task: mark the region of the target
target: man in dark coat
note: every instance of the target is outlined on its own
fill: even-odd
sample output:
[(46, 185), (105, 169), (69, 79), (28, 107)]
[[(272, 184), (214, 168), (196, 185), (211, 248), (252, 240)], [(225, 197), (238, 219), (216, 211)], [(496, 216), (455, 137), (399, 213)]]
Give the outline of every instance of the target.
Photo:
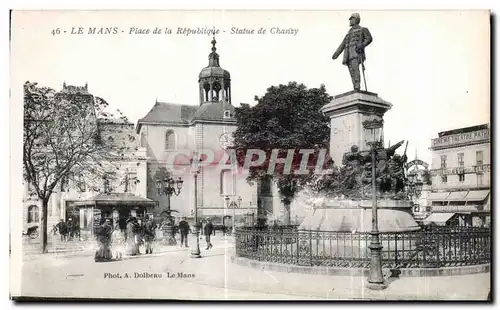
[(181, 248), (184, 244), (186, 248), (187, 246), (188, 248), (188, 234), (190, 230), (190, 226), (189, 225), (185, 219), (185, 217), (183, 217), (179, 224), (178, 224), (181, 237)]
[(207, 245), (206, 250), (207, 250), (213, 247), (210, 239), (213, 232), (213, 225), (210, 218), (207, 218), (207, 222), (205, 225), (204, 229), (204, 233)]
[(152, 219), (148, 217), (143, 227), (143, 231), (145, 243), (145, 250), (146, 254), (152, 254), (153, 250), (152, 243), (155, 237), (155, 233), (156, 225)]
[(60, 219), (60, 221), (56, 226), (56, 227), (58, 230), (61, 238), (61, 242), (63, 242), (67, 240), (67, 233), (68, 235), (66, 224), (63, 219)]
[(74, 223), (72, 219), (73, 218), (69, 218), (66, 223), (67, 234), (69, 234), (69, 240), (72, 240), (74, 235)]
[(338, 49), (335, 52), (332, 57), (333, 59), (337, 59), (339, 55), (343, 52), (343, 64), (347, 66), (353, 83), (354, 90), (360, 90), (360, 76), (359, 65), (363, 63), (366, 60), (364, 48), (372, 42), (372, 37), (368, 29), (359, 25), (360, 21), (360, 15), (357, 13), (353, 13), (349, 19), (351, 28), (348, 32)]
[(111, 244), (111, 238), (113, 229), (112, 228), (110, 219), (106, 219), (104, 223), (100, 226), (97, 232), (97, 240), (99, 246), (95, 254), (95, 262), (109, 261), (112, 259)]

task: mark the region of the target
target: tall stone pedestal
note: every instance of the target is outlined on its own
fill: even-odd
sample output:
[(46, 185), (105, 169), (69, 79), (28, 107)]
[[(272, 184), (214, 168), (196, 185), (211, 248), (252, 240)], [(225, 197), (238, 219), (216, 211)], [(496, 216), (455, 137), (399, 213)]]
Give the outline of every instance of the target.
[(392, 104), (384, 100), (374, 93), (362, 91), (352, 91), (335, 96), (332, 102), (322, 107), (321, 111), (331, 119), (330, 124), (330, 155), (338, 167), (342, 164), (342, 158), (343, 154), (350, 151), (351, 146), (356, 145), (362, 150), (368, 150), (367, 141), (374, 138), (370, 136), (370, 132), (363, 128), (363, 122), (369, 120), (382, 120), (385, 113), (392, 108)]
[[(357, 145), (360, 151), (369, 151), (370, 147), (367, 142), (372, 142), (379, 138), (383, 143), (383, 129), (378, 137), (373, 137), (374, 131), (363, 127), (365, 121), (383, 124), (383, 115), (392, 108), (392, 104), (380, 98), (377, 94), (363, 91), (353, 91), (335, 96), (332, 102), (322, 107), (321, 111), (330, 118), (330, 154), (336, 166), (343, 166), (342, 161), (344, 154), (350, 152), (353, 145)], [(364, 200), (355, 200), (351, 197), (333, 198), (327, 198), (319, 205), (313, 206), (314, 211), (306, 217), (299, 229), (318, 231), (329, 231), (351, 233), (373, 233), (372, 220), (372, 207), (373, 201), (368, 197)], [(377, 199), (378, 218), (378, 232), (383, 233), (413, 231), (421, 229), (411, 215), (412, 204), (409, 199), (395, 200), (391, 194), (386, 193)], [(388, 247), (387, 243), (378, 244), (374, 242), (372, 246)]]

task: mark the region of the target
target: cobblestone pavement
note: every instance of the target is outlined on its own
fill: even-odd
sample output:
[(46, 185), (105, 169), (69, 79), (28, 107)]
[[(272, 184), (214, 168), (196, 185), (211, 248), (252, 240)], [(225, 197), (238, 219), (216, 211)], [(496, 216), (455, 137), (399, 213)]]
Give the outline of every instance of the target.
[(406, 277), (393, 280), (389, 278), (389, 288), (383, 291), (372, 291), (366, 288), (366, 279), (361, 277), (349, 277), (299, 274), (265, 271), (237, 265), (229, 261), (234, 252), (229, 239), (214, 242), (214, 248), (207, 251), (201, 242), (202, 258), (194, 259), (189, 257), (190, 250), (176, 246), (167, 251), (151, 255), (143, 255), (119, 261), (106, 263), (95, 263), (92, 256), (65, 258), (50, 256), (42, 256), (36, 260), (25, 261), (23, 265), (21, 295), (26, 296), (126, 298), (153, 299), (228, 299), (237, 300), (262, 299), (282, 300), (341, 299), (424, 300), (486, 300), (490, 285), (490, 274), (481, 274), (445, 277)]

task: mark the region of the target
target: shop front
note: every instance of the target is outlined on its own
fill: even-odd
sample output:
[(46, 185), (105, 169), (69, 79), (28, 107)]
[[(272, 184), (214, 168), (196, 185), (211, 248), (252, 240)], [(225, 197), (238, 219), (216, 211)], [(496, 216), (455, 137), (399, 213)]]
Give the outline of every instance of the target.
[(468, 191), (440, 192), (431, 193), (428, 199), (432, 202), (432, 213), (453, 214), (457, 214), (458, 221), (456, 221), (456, 226), (472, 226), (481, 227), (490, 225), (490, 214), (491, 210), (490, 203), (490, 190), (466, 190)]
[(110, 219), (113, 227), (118, 227), (122, 230), (126, 230), (126, 220), (131, 217), (135, 217), (141, 219), (147, 216), (153, 217), (153, 209), (159, 204), (155, 201), (128, 193), (106, 193), (100, 194), (88, 200), (80, 201), (66, 201), (66, 220), (70, 219), (75, 223), (82, 238), (87, 239), (94, 235), (95, 229), (103, 223), (105, 219)]

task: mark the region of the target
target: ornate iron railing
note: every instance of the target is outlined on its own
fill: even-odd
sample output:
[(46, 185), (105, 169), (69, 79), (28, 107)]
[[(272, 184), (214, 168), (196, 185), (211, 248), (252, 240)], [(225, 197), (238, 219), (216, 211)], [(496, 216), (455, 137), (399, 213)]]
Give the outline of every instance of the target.
[[(273, 228), (240, 227), (236, 229), (236, 256), (262, 261), (307, 266), (319, 266), (361, 268), (368, 268), (370, 263), (370, 233), (300, 230), (295, 227)], [(381, 233), (379, 237), (382, 245), (382, 268), (432, 268), (473, 265), (490, 263), (491, 253), (491, 232), (489, 228), (475, 227), (434, 227), (412, 232)]]

